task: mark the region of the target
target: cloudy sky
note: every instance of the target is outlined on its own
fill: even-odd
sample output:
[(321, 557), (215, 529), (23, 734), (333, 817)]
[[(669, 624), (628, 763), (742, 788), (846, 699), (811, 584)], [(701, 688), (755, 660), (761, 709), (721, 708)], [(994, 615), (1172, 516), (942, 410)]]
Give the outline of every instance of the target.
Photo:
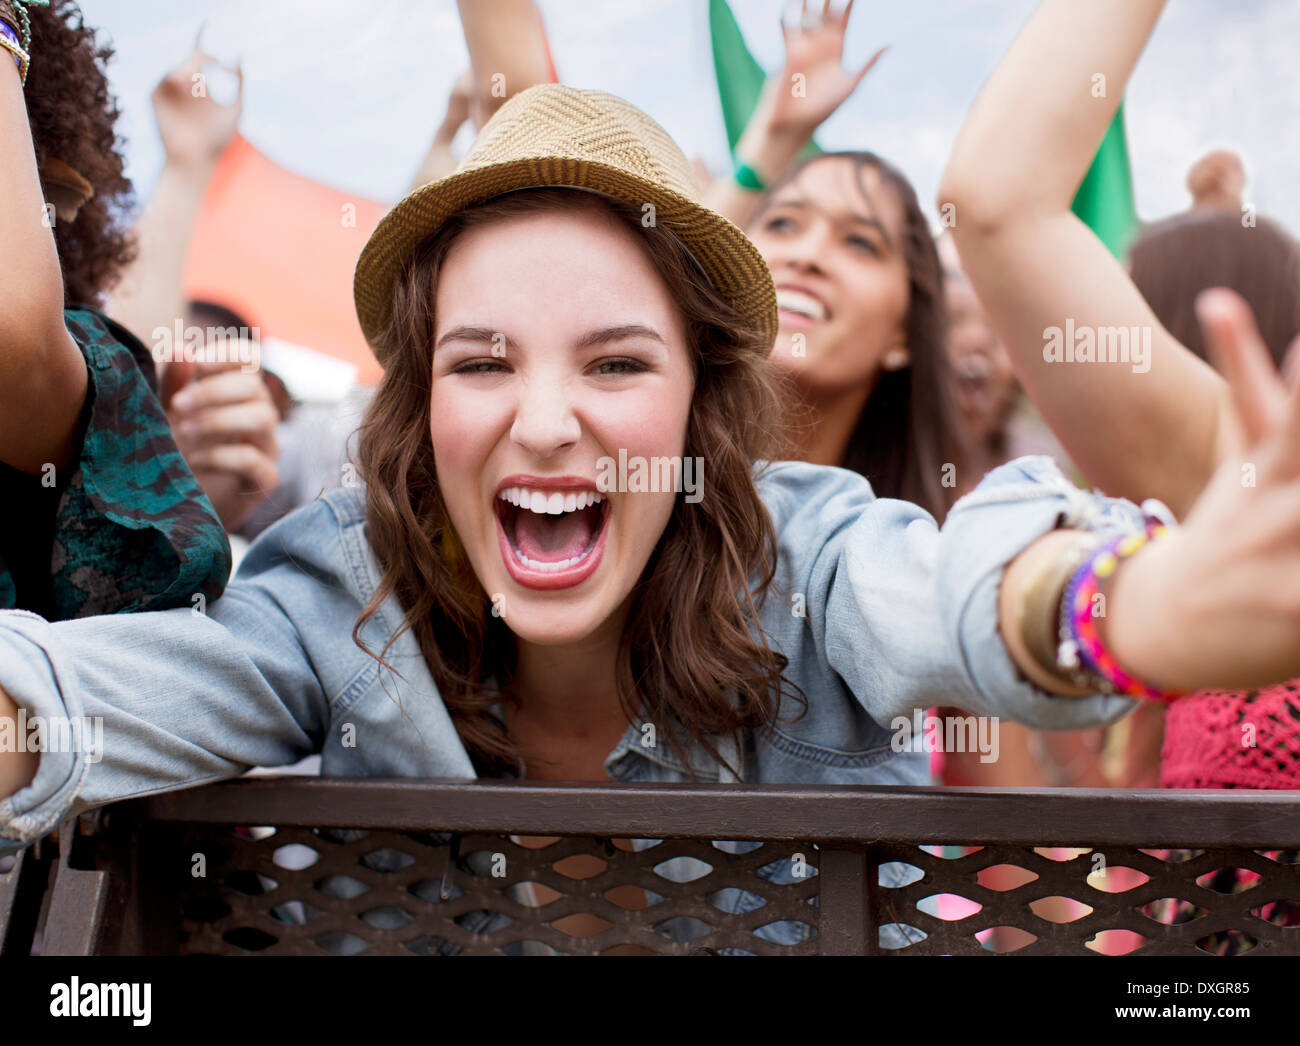
[[(119, 51), (110, 71), (124, 111), (130, 173), (145, 198), (163, 162), (148, 95), (165, 70), (185, 57), (205, 19), (204, 46), (221, 59), (241, 58), (245, 76), (244, 135), (282, 165), (326, 183), (383, 201), (395, 200), (408, 182), (441, 118), (452, 82), (467, 61), (453, 0), (80, 0), (89, 22), (104, 29)], [(1300, 232), (1300, 98), (1300, 66), (1293, 53), (1300, 38), (1300, 4), (1293, 0), (1176, 0), (1167, 9), (1129, 88), (1127, 112), (1139, 212), (1149, 220), (1180, 210), (1189, 202), (1183, 179), (1192, 160), (1211, 147), (1232, 147), (1244, 157), (1250, 179), (1246, 196), (1260, 210)], [(884, 43), (892, 48), (817, 138), (827, 148), (870, 148), (895, 162), (911, 177), (923, 201), (933, 200), (948, 150), (975, 93), (1032, 9), (1036, 0), (910, 0), (905, 4), (857, 0), (846, 46), (848, 66), (858, 65)], [(705, 0), (541, 0), (556, 65), (564, 82), (619, 93), (658, 119), (690, 155), (700, 154), (716, 171), (726, 167), (726, 147), (709, 58)], [(781, 0), (731, 0), (754, 54), (770, 70), (781, 64)]]

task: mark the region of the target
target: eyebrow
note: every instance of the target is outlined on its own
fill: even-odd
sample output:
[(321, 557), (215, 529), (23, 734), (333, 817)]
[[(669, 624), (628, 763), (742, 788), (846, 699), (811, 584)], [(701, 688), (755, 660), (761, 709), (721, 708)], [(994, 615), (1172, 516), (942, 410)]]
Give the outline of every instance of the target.
[[(894, 248), (893, 241), (886, 226), (878, 219), (874, 217), (869, 218), (855, 213), (849, 213), (838, 218), (842, 222), (854, 223), (867, 225), (876, 229), (890, 248)], [(766, 210), (771, 210), (784, 207), (809, 210), (814, 210), (835, 220), (834, 216), (828, 215), (824, 211), (803, 199), (795, 197), (773, 200)]]
[[(626, 324), (587, 331), (574, 344), (574, 348), (581, 349), (636, 338), (648, 339), (667, 345), (665, 340), (655, 329), (639, 324)], [(435, 344), (434, 351), (449, 341), (458, 341), (492, 343), (497, 337), (504, 337), (507, 349), (514, 350), (518, 346), (507, 336), (487, 328), (461, 325), (453, 328), (444, 334)]]

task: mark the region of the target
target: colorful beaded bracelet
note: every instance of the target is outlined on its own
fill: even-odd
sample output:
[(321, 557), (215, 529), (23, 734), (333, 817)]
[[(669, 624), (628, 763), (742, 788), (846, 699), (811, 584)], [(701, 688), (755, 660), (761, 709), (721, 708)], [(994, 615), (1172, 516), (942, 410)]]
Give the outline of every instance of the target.
[(1090, 686), (1098, 682), (1103, 693), (1125, 695), (1153, 701), (1168, 702), (1184, 695), (1178, 692), (1162, 690), (1149, 686), (1126, 672), (1102, 642), (1097, 621), (1105, 615), (1094, 613), (1094, 601), (1103, 585), (1113, 576), (1121, 560), (1129, 557), (1150, 542), (1168, 536), (1169, 528), (1161, 521), (1148, 517), (1145, 533), (1130, 533), (1103, 544), (1088, 557), (1067, 586), (1061, 603), (1059, 667), (1072, 674), (1079, 686)]
[(30, 60), (31, 34), (30, 17), (27, 7), (48, 7), (51, 0), (9, 0), (5, 7), (5, 13), (13, 12), (21, 24), (16, 30), (5, 21), (0, 21), (0, 27), (9, 32), (0, 32), (0, 46), (13, 53), (19, 67), (22, 84), (25, 86)]
[(13, 55), (19, 71), (22, 82), (25, 86), (29, 58), (27, 54), (22, 48), (16, 31), (5, 22), (0, 21), (0, 48), (7, 50)]

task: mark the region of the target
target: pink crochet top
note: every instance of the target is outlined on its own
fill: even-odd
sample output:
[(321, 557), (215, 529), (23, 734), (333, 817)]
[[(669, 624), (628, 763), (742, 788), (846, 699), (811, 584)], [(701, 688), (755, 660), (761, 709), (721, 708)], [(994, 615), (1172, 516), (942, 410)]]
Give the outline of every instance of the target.
[(1300, 789), (1300, 678), (1258, 690), (1246, 691), (1206, 691), (1171, 702), (1167, 710), (1162, 755), (1161, 786), (1175, 788), (1213, 788)]

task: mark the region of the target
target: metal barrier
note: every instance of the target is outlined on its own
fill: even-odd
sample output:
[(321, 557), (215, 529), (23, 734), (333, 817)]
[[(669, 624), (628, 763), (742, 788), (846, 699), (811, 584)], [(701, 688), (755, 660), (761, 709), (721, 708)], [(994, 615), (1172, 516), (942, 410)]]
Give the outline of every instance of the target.
[[(38, 949), (45, 954), (626, 954), (1160, 954), (1300, 954), (1300, 797), (1290, 792), (604, 784), (276, 778), (246, 779), (117, 804), (64, 825)], [(0, 919), (4, 919), (5, 877), (0, 873)]]

